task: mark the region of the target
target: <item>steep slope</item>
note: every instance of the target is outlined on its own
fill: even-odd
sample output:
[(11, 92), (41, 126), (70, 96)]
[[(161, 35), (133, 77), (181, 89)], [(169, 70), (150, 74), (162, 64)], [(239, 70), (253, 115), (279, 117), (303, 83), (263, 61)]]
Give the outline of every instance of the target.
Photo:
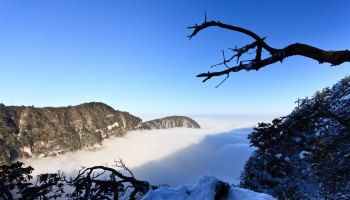
[(195, 121), (187, 117), (181, 116), (169, 116), (171, 117), (160, 118), (162, 119), (157, 119), (145, 122), (141, 124), (138, 128), (141, 129), (145, 129), (149, 130), (154, 129), (164, 129), (177, 127), (194, 128), (200, 128), (199, 124)]
[(0, 156), (0, 163), (11, 161), (18, 157), (31, 157), (56, 155), (75, 150), (91, 148), (101, 143), (103, 139), (110, 137), (123, 136), (128, 130), (132, 130), (142, 122), (141, 119), (134, 116), (128, 113), (115, 110), (111, 107), (102, 103), (87, 103), (76, 106), (54, 108), (50, 107), (42, 108), (11, 106), (7, 107), (3, 105), (0, 106), (0, 151), (2, 152)]
[(260, 123), (249, 136), (252, 145), (258, 148), (254, 153), (246, 164), (242, 179), (241, 186), (251, 189), (255, 191), (267, 193), (280, 199), (350, 199), (350, 81), (350, 77), (346, 77), (331, 88), (326, 88), (321, 92), (317, 92), (313, 97), (302, 100), (298, 107), (289, 115), (275, 120), (270, 123)]
[(127, 131), (141, 129), (161, 129), (178, 127), (199, 128), (198, 123), (191, 119), (186, 117), (170, 117), (158, 119), (143, 123), (141, 119), (126, 112), (115, 110), (106, 104), (93, 102), (83, 104), (76, 106), (60, 107), (56, 108), (50, 107), (40, 108), (20, 106), (6, 106), (0, 103), (0, 164), (11, 162), (18, 158), (41, 157), (57, 155), (82, 149), (90, 149), (100, 145), (104, 139), (112, 137), (119, 137), (125, 135)]

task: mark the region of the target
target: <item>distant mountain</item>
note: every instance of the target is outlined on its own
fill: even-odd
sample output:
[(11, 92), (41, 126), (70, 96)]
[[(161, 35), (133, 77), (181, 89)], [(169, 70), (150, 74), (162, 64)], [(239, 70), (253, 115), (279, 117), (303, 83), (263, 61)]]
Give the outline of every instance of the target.
[(138, 128), (141, 129), (151, 130), (152, 129), (164, 129), (176, 127), (195, 128), (200, 128), (199, 124), (195, 121), (194, 120), (187, 117), (181, 116), (170, 116), (172, 117), (167, 117), (153, 120), (142, 123)]
[(350, 81), (350, 77), (346, 77), (331, 88), (326, 88), (322, 91), (317, 93), (311, 98), (307, 98), (299, 101), (298, 106), (287, 116), (273, 120), (272, 123), (260, 123), (249, 136), (252, 145), (258, 148), (253, 154), (246, 164), (242, 179), (241, 186), (259, 192), (267, 193), (280, 199), (350, 199)]
[(59, 107), (56, 108), (52, 107), (39, 108), (22, 106), (6, 106), (0, 103), (0, 163), (8, 163), (18, 158), (41, 157), (57, 155), (82, 149), (90, 149), (99, 146), (105, 138), (118, 137), (125, 135), (127, 131), (142, 129), (158, 129), (180, 127), (199, 128), (198, 123), (193, 120), (186, 117), (170, 117), (143, 123), (141, 119), (126, 112), (115, 110), (106, 104), (93, 102), (82, 104), (77, 106)]

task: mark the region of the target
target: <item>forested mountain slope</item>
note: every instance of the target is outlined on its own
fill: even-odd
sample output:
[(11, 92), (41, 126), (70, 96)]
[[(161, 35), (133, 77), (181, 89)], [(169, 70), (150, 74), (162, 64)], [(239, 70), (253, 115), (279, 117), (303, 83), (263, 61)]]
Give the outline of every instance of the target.
[(94, 148), (100, 145), (104, 139), (114, 137), (121, 137), (131, 130), (148, 129), (159, 129), (179, 127), (195, 128), (199, 128), (198, 123), (188, 117), (176, 116), (144, 122), (141, 119), (126, 112), (116, 110), (106, 104), (94, 102), (74, 106), (62, 107), (49, 107), (39, 108), (31, 106), (6, 106), (0, 103), (0, 164), (5, 163), (9, 163), (19, 158), (40, 157), (53, 156), (82, 149), (89, 149)]
[(241, 186), (255, 191), (267, 193), (280, 199), (350, 199), (350, 81), (350, 77), (346, 77), (340, 81), (331, 88), (326, 88), (321, 91), (316, 93), (312, 98), (303, 99), (295, 109), (287, 116), (273, 120), (272, 123), (260, 123), (248, 137), (251, 141), (251, 145), (258, 148), (253, 154), (246, 164), (242, 177)]

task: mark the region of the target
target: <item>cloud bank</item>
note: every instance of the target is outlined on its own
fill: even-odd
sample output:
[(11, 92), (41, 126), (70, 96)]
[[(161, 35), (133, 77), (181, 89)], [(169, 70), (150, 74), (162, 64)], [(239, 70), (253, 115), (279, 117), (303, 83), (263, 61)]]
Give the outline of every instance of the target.
[(261, 120), (218, 119), (201, 118), (195, 120), (200, 123), (202, 129), (197, 129), (177, 128), (165, 130), (137, 131), (130, 132), (124, 137), (105, 140), (100, 148), (93, 151), (84, 150), (55, 157), (39, 158), (24, 160), (25, 164), (30, 165), (34, 168), (34, 175), (47, 172), (57, 172), (58, 169), (69, 175), (75, 173), (83, 166), (87, 167), (97, 165), (104, 165), (113, 166), (115, 160), (119, 158), (123, 160), (128, 167), (131, 168), (135, 176), (139, 179), (146, 180), (154, 184), (162, 184), (166, 183), (173, 186), (186, 183), (192, 183), (196, 181), (201, 174), (211, 174), (228, 181), (233, 182), (238, 179), (243, 167), (253, 150), (249, 145), (249, 141), (245, 138), (251, 129), (243, 127), (251, 127)]

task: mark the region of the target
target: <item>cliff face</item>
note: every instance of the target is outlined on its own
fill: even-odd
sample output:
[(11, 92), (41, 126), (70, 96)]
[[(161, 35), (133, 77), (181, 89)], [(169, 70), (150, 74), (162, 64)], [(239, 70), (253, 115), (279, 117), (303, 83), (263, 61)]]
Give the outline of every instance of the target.
[(18, 158), (41, 157), (58, 155), (82, 149), (90, 149), (99, 146), (105, 138), (123, 136), (127, 131), (141, 129), (161, 129), (178, 127), (199, 128), (198, 123), (193, 120), (186, 117), (169, 117), (142, 123), (141, 119), (126, 112), (122, 112), (114, 109), (106, 104), (94, 102), (73, 106), (55, 108), (51, 107), (40, 108), (20, 106), (6, 106), (0, 103), (0, 164), (11, 162)]
[(162, 119), (157, 119), (145, 122), (141, 124), (138, 128), (139, 129), (149, 130), (154, 129), (165, 129), (177, 127), (192, 128), (200, 128), (199, 124), (195, 121), (187, 117), (181, 116), (169, 116), (171, 117), (160, 118)]

